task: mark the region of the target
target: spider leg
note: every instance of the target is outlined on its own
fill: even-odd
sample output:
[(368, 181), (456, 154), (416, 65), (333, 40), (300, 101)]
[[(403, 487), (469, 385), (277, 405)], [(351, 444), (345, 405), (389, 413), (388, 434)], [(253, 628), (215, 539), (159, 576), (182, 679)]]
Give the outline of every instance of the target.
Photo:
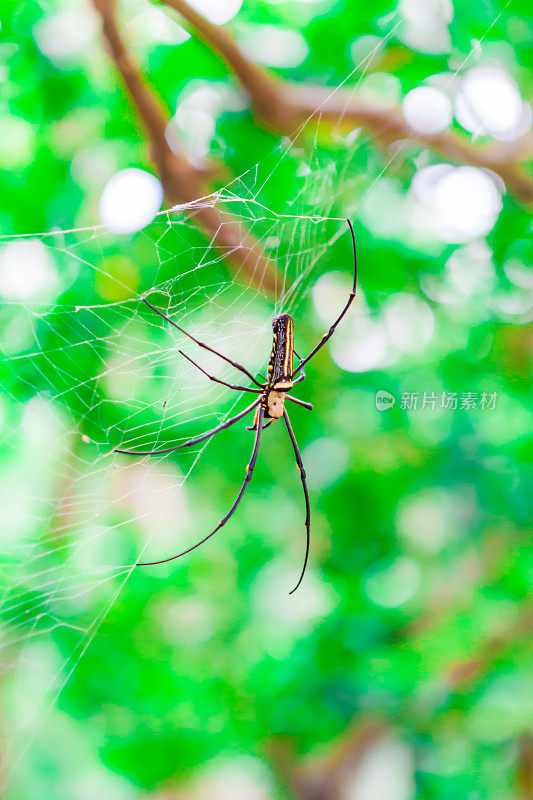
[(250, 461), (246, 469), (246, 476), (237, 497), (230, 510), (220, 522), (214, 530), (201, 540), (194, 545), (179, 554), (158, 561), (138, 563), (136, 566), (148, 566), (166, 563), (174, 560), (189, 553), (204, 543), (216, 533), (220, 528), (224, 526), (234, 513), (252, 477), (258, 453), (261, 436), (263, 415), (264, 413), (262, 407), (260, 406), (257, 432), (256, 432), (252, 454)]
[(227, 420), (215, 428), (207, 432), (176, 446), (164, 449), (145, 451), (136, 451), (117, 448), (114, 448), (114, 452), (137, 456), (144, 456), (170, 453), (183, 448), (195, 445), (209, 438), (219, 432), (229, 427), (246, 415), (258, 405), (260, 401), (255, 399), (253, 403), (233, 417)]
[[(302, 364), (303, 360), (301, 356), (294, 350), (295, 355), (296, 355), (300, 362), (299, 366), (298, 364), (298, 368), (299, 370), (301, 366), (301, 373), (296, 380), (293, 381), (293, 385), (295, 385), (300, 382), (304, 380), (306, 376)], [(294, 376), (295, 372), (294, 374), (293, 372), (293, 378)]]
[(306, 518), (305, 522), (306, 532), (306, 548), (304, 561), (301, 573), (297, 583), (289, 594), (294, 593), (301, 583), (305, 573), (308, 561), (310, 548), (310, 504), (305, 472), (298, 446), (287, 412), (284, 408), (284, 419), (293, 447), (296, 461), (300, 474), (305, 499), (306, 509)]
[(295, 370), (294, 374), (302, 370), (304, 365), (315, 355), (334, 333), (335, 329), (347, 312), (355, 297), (357, 280), (357, 262), (355, 236), (351, 221), (347, 219), (347, 223), (349, 227), (352, 239), (354, 259), (354, 274), (353, 287), (346, 304), (339, 316), (308, 356), (302, 360)]
[[(262, 429), (263, 430), (267, 428), (273, 424), (276, 420), (274, 418), (270, 418), (263, 424)], [(247, 425), (246, 430), (252, 431), (257, 430), (257, 426), (253, 424), (252, 426), (248, 426)]]
[(179, 326), (171, 319), (152, 305), (143, 297), (143, 302), (160, 316), (201, 347), (213, 353), (221, 358), (238, 370), (244, 374), (255, 383), (258, 387), (263, 388), (253, 375), (243, 366), (227, 357), (196, 338)]
[(304, 407), (308, 410), (312, 411), (313, 410), (313, 406), (312, 404), (287, 394), (286, 397), (289, 400), (299, 405)]
[(191, 358), (181, 350), (178, 352), (183, 356), (212, 381), (223, 385), (233, 390), (251, 392), (257, 394), (261, 394), (262, 390), (255, 388), (246, 387), (238, 385), (230, 384), (219, 379), (205, 371), (204, 369)]

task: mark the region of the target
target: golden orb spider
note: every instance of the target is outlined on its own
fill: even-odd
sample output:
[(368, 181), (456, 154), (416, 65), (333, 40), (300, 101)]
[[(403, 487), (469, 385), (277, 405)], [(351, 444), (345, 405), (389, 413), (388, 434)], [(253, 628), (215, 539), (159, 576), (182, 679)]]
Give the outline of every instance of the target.
[[(331, 337), (352, 303), (356, 294), (357, 271), (356, 244), (352, 223), (347, 219), (352, 239), (354, 262), (353, 286), (345, 306), (337, 319), (306, 358), (300, 358), (294, 349), (294, 323), (290, 314), (282, 314), (273, 318), (273, 343), (268, 366), (267, 381), (261, 384), (246, 368), (197, 339), (143, 298), (143, 303), (201, 347), (213, 353), (230, 364), (251, 380), (255, 387), (248, 387), (227, 383), (208, 373), (180, 349), (181, 354), (211, 380), (233, 390), (253, 393), (260, 396), (244, 410), (213, 429), (176, 446), (157, 450), (137, 451), (115, 448), (115, 452), (137, 456), (158, 455), (173, 452), (199, 443), (226, 429), (255, 409), (254, 422), (248, 429), (256, 431), (251, 457), (242, 486), (232, 506), (213, 531), (189, 548), (175, 555), (156, 561), (138, 563), (137, 566), (149, 566), (167, 563), (187, 554), (207, 541), (230, 519), (240, 502), (248, 484), (251, 480), (259, 449), (262, 431), (277, 419), (283, 417), (294, 451), (296, 463), (300, 472), (306, 507), (306, 548), (303, 566), (298, 581), (290, 594), (298, 588), (304, 576), (309, 557), (310, 543), (310, 504), (305, 472), (300, 453), (285, 405), (286, 399), (312, 411), (311, 404), (294, 397), (288, 393), (294, 386), (305, 379), (304, 367)], [(300, 362), (294, 370), (293, 364), (294, 354)]]

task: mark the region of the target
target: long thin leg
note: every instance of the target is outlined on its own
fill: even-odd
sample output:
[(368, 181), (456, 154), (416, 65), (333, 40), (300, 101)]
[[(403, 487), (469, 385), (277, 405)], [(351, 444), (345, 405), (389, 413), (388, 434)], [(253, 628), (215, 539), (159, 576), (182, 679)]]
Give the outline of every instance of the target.
[(263, 409), (260, 405), (259, 412), (258, 427), (256, 432), (252, 454), (250, 461), (246, 469), (246, 476), (237, 497), (230, 510), (220, 522), (214, 530), (200, 541), (184, 551), (176, 555), (158, 561), (137, 563), (137, 566), (148, 566), (166, 563), (174, 560), (189, 553), (204, 543), (210, 538), (222, 527), (223, 527), (233, 514), (237, 507), (252, 477), (258, 453), (261, 436), (263, 415)]
[(215, 350), (206, 344), (197, 339), (178, 325), (171, 319), (152, 305), (143, 297), (143, 302), (160, 316), (201, 347), (213, 353), (224, 360), (235, 368), (248, 376), (259, 388), (263, 388), (261, 384), (256, 379), (245, 367), (241, 365)]
[(223, 423), (215, 428), (184, 443), (168, 448), (156, 450), (144, 451), (136, 451), (117, 448), (114, 448), (114, 452), (137, 456), (144, 456), (170, 453), (183, 448), (195, 445), (209, 438), (222, 430), (226, 429), (245, 416), (259, 404), (260, 400), (254, 400), (254, 402), (238, 414)]
[[(295, 354), (298, 358), (300, 362), (299, 366), (298, 364), (298, 370), (301, 366), (301, 374), (293, 381), (293, 385), (295, 385), (299, 383), (304, 380), (305, 380), (306, 374), (305, 376), (305, 371), (303, 367), (303, 360), (301, 356), (295, 351), (294, 352)], [(293, 378), (294, 376), (295, 372), (294, 374), (293, 372)]]
[(307, 357), (303, 359), (294, 371), (294, 375), (304, 368), (303, 367), (323, 346), (333, 334), (337, 326), (346, 314), (354, 299), (356, 291), (357, 277), (357, 261), (355, 237), (351, 221), (347, 219), (352, 239), (354, 259), (354, 274), (353, 287), (346, 305), (337, 319), (332, 325), (327, 333), (325, 333), (320, 341), (310, 353)]
[(286, 397), (289, 400), (299, 405), (304, 407), (308, 410), (312, 411), (313, 410), (313, 406), (312, 404), (287, 394)]
[(296, 591), (301, 583), (305, 573), (308, 561), (310, 548), (310, 504), (305, 471), (297, 443), (287, 412), (284, 408), (284, 419), (293, 447), (296, 461), (300, 474), (305, 499), (306, 509), (306, 518), (305, 522), (306, 532), (306, 548), (304, 561), (301, 573), (297, 583), (289, 594), (291, 594)]
[[(276, 420), (274, 418), (270, 418), (263, 424), (262, 429), (264, 430), (272, 425)], [(246, 430), (253, 431), (254, 431), (258, 428), (256, 428), (257, 423), (256, 423), (246, 427)]]
[(261, 394), (262, 390), (255, 388), (246, 387), (238, 385), (230, 384), (215, 377), (207, 372), (198, 364), (181, 350), (178, 352), (183, 356), (212, 381), (223, 385), (231, 389), (239, 391), (251, 392), (257, 394)]

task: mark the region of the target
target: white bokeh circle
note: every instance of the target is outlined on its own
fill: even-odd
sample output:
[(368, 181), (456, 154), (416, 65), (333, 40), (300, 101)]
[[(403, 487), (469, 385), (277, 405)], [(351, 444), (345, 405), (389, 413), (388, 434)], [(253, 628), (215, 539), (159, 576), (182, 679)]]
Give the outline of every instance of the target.
[(102, 222), (112, 232), (120, 234), (127, 234), (137, 232), (151, 223), (161, 206), (163, 198), (163, 191), (160, 181), (153, 174), (138, 168), (126, 168), (114, 174), (106, 183), (99, 200), (99, 215)]
[(455, 115), (460, 125), (474, 135), (489, 135), (498, 140), (509, 141), (520, 137), (530, 130), (532, 123), (532, 110), (530, 104), (524, 101), (516, 84), (508, 74), (499, 68), (486, 66), (471, 69), (464, 76), (455, 100)]
[(242, 5), (243, 0), (188, 0), (191, 5), (212, 23), (218, 25), (222, 25), (232, 20), (238, 13)]
[(421, 86), (413, 89), (404, 98), (402, 107), (405, 120), (414, 131), (423, 134), (436, 134), (445, 130), (451, 125), (453, 117), (453, 111), (451, 102), (447, 96), (437, 88), (426, 86)]
[(461, 243), (484, 236), (490, 232), (495, 224), (502, 206), (501, 189), (488, 171), (469, 166), (454, 167), (450, 164), (439, 164), (421, 168), (414, 176), (411, 187), (415, 197), (419, 202), (419, 208), (424, 210), (424, 214), (414, 214), (418, 222), (443, 241)]

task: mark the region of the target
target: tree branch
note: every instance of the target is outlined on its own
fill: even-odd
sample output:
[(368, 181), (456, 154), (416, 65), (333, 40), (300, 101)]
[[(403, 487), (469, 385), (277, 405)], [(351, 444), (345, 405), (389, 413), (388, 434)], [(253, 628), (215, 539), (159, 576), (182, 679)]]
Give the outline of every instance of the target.
[(319, 759), (313, 759), (302, 766), (294, 766), (297, 759), (290, 743), (284, 739), (274, 739), (269, 746), (269, 757), (284, 785), (290, 788), (292, 794), (300, 800), (332, 800), (340, 795), (340, 790), (350, 775), (358, 769), (368, 754), (389, 729), (387, 722), (377, 718), (370, 718), (363, 721), (356, 727), (352, 727), (333, 747), (327, 755)]
[(511, 193), (518, 199), (527, 203), (533, 203), (533, 180), (529, 177), (521, 164), (509, 157), (509, 152), (513, 156), (516, 151), (505, 146), (495, 145), (479, 148), (475, 147), (462, 136), (451, 132), (444, 132), (432, 135), (419, 133), (409, 126), (400, 109), (385, 108), (342, 92), (333, 93), (326, 88), (315, 86), (295, 86), (290, 88), (293, 104), (300, 110), (302, 118), (309, 116), (319, 109), (321, 118), (333, 121), (341, 119), (343, 125), (361, 125), (380, 143), (387, 146), (395, 142), (408, 140), (414, 143), (430, 149), (446, 159), (454, 162), (491, 170), (500, 176)]
[(532, 603), (524, 603), (517, 613), (516, 617), (512, 622), (507, 624), (504, 630), (498, 631), (480, 645), (476, 655), (466, 660), (452, 664), (448, 669), (445, 676), (445, 680), (451, 691), (461, 691), (474, 683), (478, 677), (486, 672), (492, 665), (499, 658), (522, 637), (530, 635), (533, 627)]
[(450, 131), (432, 135), (419, 133), (409, 126), (400, 109), (385, 107), (353, 95), (351, 91), (337, 90), (310, 84), (294, 84), (274, 79), (247, 57), (224, 29), (211, 23), (183, 0), (161, 0), (161, 2), (177, 11), (195, 28), (202, 39), (222, 56), (247, 93), (255, 114), (268, 126), (283, 133), (293, 135), (313, 117), (318, 115), (321, 121), (326, 120), (335, 125), (364, 127), (376, 141), (385, 146), (407, 140), (432, 150), (450, 161), (492, 170), (500, 176), (511, 193), (522, 202), (533, 203), (533, 180), (519, 162), (531, 152), (531, 139), (527, 136), (514, 143), (476, 148), (464, 137)]
[(201, 204), (198, 200), (211, 194), (210, 183), (220, 171), (211, 163), (202, 168), (192, 164), (183, 151), (175, 152), (167, 142), (166, 133), (169, 116), (152, 90), (143, 78), (138, 63), (126, 47), (119, 31), (116, 19), (116, 0), (92, 0), (102, 19), (102, 31), (111, 57), (119, 71), (144, 127), (149, 141), (151, 158), (159, 175), (166, 198), (173, 205), (190, 205), (186, 212), (196, 220), (213, 242), (225, 252), (226, 257), (238, 271), (242, 272), (252, 284), (262, 288), (275, 297), (283, 282), (272, 260), (264, 255), (261, 245), (230, 212), (206, 202)]
[(518, 762), (517, 779), (519, 790), (519, 796), (520, 800), (533, 800), (533, 735), (529, 733), (525, 733), (519, 738), (518, 745)]
[(230, 34), (222, 27), (213, 24), (184, 0), (159, 0), (162, 4), (174, 9), (194, 27), (202, 40), (212, 49), (218, 52), (239, 80), (249, 97), (257, 116), (273, 128), (287, 133), (293, 130), (298, 122), (296, 110), (283, 103), (280, 106), (282, 84), (253, 62), (241, 51)]
[[(297, 765), (297, 757), (290, 741), (281, 738), (272, 740), (269, 746), (270, 761), (283, 784), (289, 787), (293, 795), (300, 800), (332, 800), (343, 795), (342, 788), (357, 771), (369, 753), (389, 730), (393, 729), (395, 724), (405, 725), (406, 721), (413, 718), (413, 697), (409, 696), (406, 700), (399, 715), (393, 718), (383, 712), (382, 716), (370, 717), (352, 726), (345, 735), (335, 742), (326, 757), (311, 760), (302, 766)], [(481, 675), (488, 671), (499, 658), (520, 639), (529, 635), (532, 626), (531, 605), (525, 603), (505, 630), (499, 631), (482, 642), (468, 659), (444, 667), (441, 673), (437, 694), (444, 688), (451, 694), (462, 694), (475, 684)], [(527, 761), (522, 758), (521, 775), (522, 784), (529, 786), (533, 772), (530, 759), (532, 753), (527, 750)], [(414, 716), (421, 723), (418, 709)], [(533, 800), (524, 792), (524, 799)]]

